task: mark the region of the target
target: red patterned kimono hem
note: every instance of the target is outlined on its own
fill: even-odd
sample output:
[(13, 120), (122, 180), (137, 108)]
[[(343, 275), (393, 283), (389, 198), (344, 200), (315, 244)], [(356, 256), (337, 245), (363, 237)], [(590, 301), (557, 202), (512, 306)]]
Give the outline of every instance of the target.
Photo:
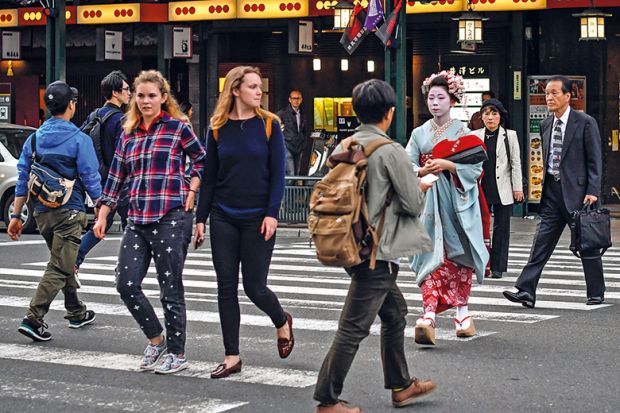
[(467, 305), (471, 290), (472, 284), (473, 269), (455, 263), (444, 257), (444, 264), (438, 269), (429, 275), (429, 277), (422, 283), (421, 287), (423, 298), (424, 312), (430, 312), (441, 313), (452, 307)]

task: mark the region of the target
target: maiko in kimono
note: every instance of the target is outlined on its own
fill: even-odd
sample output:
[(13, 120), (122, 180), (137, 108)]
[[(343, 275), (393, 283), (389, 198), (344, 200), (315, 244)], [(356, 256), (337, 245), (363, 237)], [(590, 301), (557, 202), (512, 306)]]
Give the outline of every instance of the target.
[[(451, 71), (443, 71), (426, 78), (422, 87), (427, 99), (427, 104), (433, 118), (414, 130), (406, 148), (414, 168), (420, 178), (432, 173), (439, 178), (427, 193), (422, 221), (433, 242), (433, 251), (409, 258), (410, 266), (417, 275), (417, 282), (422, 289), (424, 313), (416, 322), (415, 341), (420, 344), (435, 345), (435, 315), (456, 306), (455, 328), (457, 337), (470, 337), (476, 334), (475, 326), (468, 309), (468, 304), (474, 271), (478, 282), (482, 282), (489, 257), (483, 234), (483, 212), (487, 226), (488, 211), (484, 203), (481, 213), (479, 179), (482, 173), (482, 161), (475, 163), (457, 163), (446, 159), (445, 152), (438, 150), (442, 141), (449, 140), (459, 144), (458, 140), (470, 132), (460, 120), (450, 118), (450, 108), (463, 97), (464, 90), (462, 78)], [(484, 143), (476, 140), (473, 145)]]

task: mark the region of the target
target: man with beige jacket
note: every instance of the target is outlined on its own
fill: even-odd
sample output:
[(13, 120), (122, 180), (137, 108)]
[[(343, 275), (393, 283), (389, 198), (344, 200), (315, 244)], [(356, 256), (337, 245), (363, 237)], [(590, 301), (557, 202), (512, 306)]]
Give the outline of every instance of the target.
[[(368, 217), (371, 225), (377, 229), (385, 209), (384, 225), (380, 237), (375, 269), (370, 269), (369, 260), (347, 269), (351, 282), (334, 340), (320, 370), (314, 395), (319, 404), (316, 409), (316, 413), (360, 413), (360, 407), (350, 407), (339, 399), (345, 379), (361, 341), (368, 336), (372, 324), (378, 314), (381, 320), (381, 350), (385, 388), (391, 390), (393, 407), (401, 407), (411, 404), (419, 397), (436, 389), (436, 384), (429, 380), (420, 380), (409, 375), (404, 348), (404, 331), (406, 324), (407, 304), (396, 282), (400, 257), (420, 254), (430, 250), (431, 242), (419, 219), (425, 200), (424, 192), (433, 185), (421, 183), (413, 171), (407, 154), (401, 145), (395, 142), (379, 146), (368, 159), (367, 182)], [(361, 124), (352, 138), (363, 146), (377, 139), (388, 138), (386, 133), (392, 121), (396, 102), (395, 92), (389, 84), (376, 78), (355, 86), (352, 97), (353, 107)], [(390, 202), (386, 202), (389, 193), (393, 193)], [(334, 152), (342, 151), (339, 145)]]

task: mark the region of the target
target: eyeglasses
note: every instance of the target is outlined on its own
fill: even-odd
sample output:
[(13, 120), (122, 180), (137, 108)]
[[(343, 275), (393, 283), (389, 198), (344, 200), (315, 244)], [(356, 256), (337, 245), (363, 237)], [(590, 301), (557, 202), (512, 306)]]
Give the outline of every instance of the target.
[(294, 100), (300, 100), (303, 98), (301, 97), (289, 97), (289, 99)]
[(129, 94), (131, 91), (130, 87), (122, 87), (122, 91), (127, 91)]

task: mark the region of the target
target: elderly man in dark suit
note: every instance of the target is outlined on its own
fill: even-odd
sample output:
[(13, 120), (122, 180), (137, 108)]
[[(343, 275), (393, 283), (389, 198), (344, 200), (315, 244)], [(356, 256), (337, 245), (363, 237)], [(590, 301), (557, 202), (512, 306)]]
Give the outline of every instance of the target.
[[(569, 105), (571, 94), (571, 81), (563, 76), (553, 76), (548, 82), (545, 90), (547, 107), (554, 114), (543, 121), (541, 127), (544, 167), (546, 172), (543, 182), (543, 190), (539, 213), (541, 219), (535, 234), (529, 260), (515, 284), (518, 292), (504, 291), (504, 296), (509, 300), (530, 308), (535, 306), (537, 285), (544, 267), (556, 246), (565, 227), (570, 221), (570, 213), (580, 209), (585, 203), (592, 204), (597, 202), (601, 187), (602, 165), (601, 139), (596, 121), (589, 115), (571, 109)], [(602, 261), (597, 251), (583, 253), (582, 263), (585, 275), (588, 305), (597, 305), (603, 303), (605, 288)]]
[(300, 160), (306, 144), (306, 127), (303, 113), (301, 109), (301, 104), (303, 100), (302, 93), (298, 90), (292, 90), (289, 94), (289, 104), (276, 113), (281, 118), (286, 150), (286, 175), (298, 175), (300, 171)]

